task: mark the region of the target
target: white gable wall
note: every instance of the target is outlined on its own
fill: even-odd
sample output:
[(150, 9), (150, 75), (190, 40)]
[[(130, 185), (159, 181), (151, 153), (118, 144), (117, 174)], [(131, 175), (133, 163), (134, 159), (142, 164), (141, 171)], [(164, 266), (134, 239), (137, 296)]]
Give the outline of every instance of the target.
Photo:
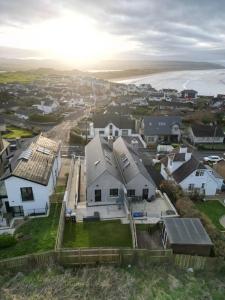
[(142, 197), (143, 189), (149, 189), (149, 193), (148, 198), (150, 198), (155, 195), (156, 189), (154, 185), (153, 185), (151, 181), (147, 180), (143, 175), (139, 173), (136, 177), (133, 178), (130, 182), (125, 185), (127, 190), (131, 189), (135, 189), (135, 196), (139, 196)]

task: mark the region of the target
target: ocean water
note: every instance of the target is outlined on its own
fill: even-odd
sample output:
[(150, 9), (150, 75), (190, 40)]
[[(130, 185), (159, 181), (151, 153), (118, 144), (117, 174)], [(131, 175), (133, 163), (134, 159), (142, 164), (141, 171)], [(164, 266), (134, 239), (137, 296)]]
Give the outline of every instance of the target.
[(205, 70), (185, 71), (181, 71), (167, 72), (149, 75), (139, 76), (135, 78), (126, 79), (117, 81), (114, 81), (127, 84), (132, 83), (137, 84), (137, 85), (145, 83), (150, 83), (153, 87), (157, 89), (168, 88), (172, 88), (176, 89), (180, 91), (184, 89), (193, 89), (197, 91), (201, 95), (211, 95), (213, 96), (219, 94), (217, 93), (225, 94), (225, 69), (218, 69), (214, 70)]

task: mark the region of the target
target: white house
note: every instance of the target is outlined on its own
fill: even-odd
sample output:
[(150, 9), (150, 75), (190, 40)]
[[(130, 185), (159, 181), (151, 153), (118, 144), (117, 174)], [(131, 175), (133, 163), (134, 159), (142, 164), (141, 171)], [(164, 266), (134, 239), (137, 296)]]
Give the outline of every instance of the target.
[(21, 110), (19, 110), (14, 113), (16, 117), (17, 117), (24, 120), (28, 120), (29, 119), (29, 115), (25, 112)]
[(49, 114), (57, 111), (59, 107), (59, 103), (55, 100), (44, 100), (46, 101), (41, 101), (41, 104), (35, 105), (32, 106), (38, 107), (36, 108), (43, 112), (43, 114)]
[(217, 194), (220, 191), (223, 184), (223, 178), (219, 175), (210, 167), (205, 165), (198, 161), (186, 147), (181, 147), (178, 153), (171, 153), (161, 160), (161, 174), (165, 180), (171, 180), (178, 184), (185, 192), (190, 193), (196, 193), (209, 196)]
[(97, 135), (101, 135), (102, 137), (106, 137), (108, 138), (110, 136), (114, 137), (125, 136), (132, 136), (133, 133), (135, 129), (135, 121), (127, 117), (114, 114), (97, 114), (93, 116), (93, 120), (89, 125), (89, 138), (93, 138)]
[(3, 199), (3, 205), (2, 212), (9, 213), (14, 217), (44, 214), (47, 214), (49, 206), (49, 196), (53, 193), (57, 178), (61, 167), (60, 144), (41, 135), (39, 135), (30, 145), (27, 149), (14, 157), (10, 163), (10, 167), (1, 179), (4, 183), (6, 192), (6, 198)]
[(103, 138), (98, 135), (92, 140), (89, 143), (85, 148), (85, 154), (86, 162), (85, 166), (86, 180), (86, 185), (87, 205), (89, 206), (118, 204), (124, 201), (124, 194), (131, 198), (148, 199), (155, 195), (156, 187), (146, 169), (133, 148), (124, 141), (122, 137), (120, 137), (112, 144), (109, 143)]
[(202, 144), (207, 143), (214, 144), (223, 143), (225, 137), (224, 134), (223, 129), (219, 126), (201, 125), (197, 124), (193, 124), (190, 128), (189, 126), (189, 137), (192, 143), (195, 144)]

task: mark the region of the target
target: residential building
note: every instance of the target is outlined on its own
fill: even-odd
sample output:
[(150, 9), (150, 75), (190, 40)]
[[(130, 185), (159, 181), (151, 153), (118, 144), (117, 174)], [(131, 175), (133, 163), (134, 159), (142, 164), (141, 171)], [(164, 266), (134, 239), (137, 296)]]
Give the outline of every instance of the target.
[(164, 157), (161, 161), (161, 174), (165, 180), (172, 180), (182, 188), (184, 192), (192, 194), (195, 193), (208, 196), (214, 195), (221, 191), (221, 188), (223, 184), (223, 178), (219, 175), (211, 168), (207, 165), (205, 165), (197, 160), (192, 153), (188, 151), (187, 147), (180, 147), (179, 152), (172, 153)]
[(117, 114), (96, 114), (93, 116), (93, 120), (89, 125), (89, 138), (93, 138), (97, 135), (99, 134), (103, 137), (107, 137), (112, 136), (110, 137), (128, 136), (132, 136), (135, 130), (135, 121), (133, 120), (129, 117), (122, 116)]
[(36, 105), (32, 105), (38, 108), (36, 109), (38, 109), (44, 114), (48, 114), (53, 113), (57, 111), (59, 107), (59, 103), (55, 100), (44, 100), (46, 101), (41, 101), (41, 104)]
[(194, 145), (197, 144), (209, 143), (210, 144), (219, 144), (224, 142), (224, 133), (222, 127), (218, 126), (204, 125), (196, 124), (194, 124), (189, 127), (189, 137), (191, 141)]
[(183, 254), (205, 256), (210, 256), (212, 248), (213, 248), (213, 244), (211, 240), (201, 222), (199, 218), (176, 218), (173, 217), (164, 219), (164, 223), (162, 231), (162, 239), (164, 248), (168, 249), (172, 249), (174, 254)]
[(196, 99), (198, 96), (198, 92), (194, 90), (190, 90), (186, 89), (186, 90), (181, 91), (181, 98), (190, 99)]
[(60, 144), (41, 135), (33, 140), (27, 149), (17, 153), (10, 162), (10, 166), (1, 179), (4, 183), (6, 194), (3, 200), (3, 205), (1, 209), (3, 213), (9, 214), (14, 217), (45, 214), (48, 212), (49, 204), (49, 198), (53, 192), (60, 169), (61, 165), (60, 148)]
[(15, 116), (19, 118), (24, 120), (28, 120), (29, 118), (29, 117), (28, 113), (22, 110), (18, 110), (14, 113), (15, 115)]
[(86, 185), (87, 205), (89, 206), (118, 204), (123, 202), (126, 194), (128, 198), (148, 199), (155, 196), (156, 189), (155, 185), (135, 150), (120, 137), (113, 143), (109, 143), (103, 138), (98, 135), (89, 142), (85, 148), (85, 155), (86, 165), (85, 169), (86, 177)]
[(144, 137), (147, 144), (153, 144), (161, 142), (171, 142), (175, 143), (180, 141), (181, 135), (181, 118), (178, 116), (149, 116), (143, 118), (141, 126), (141, 133)]

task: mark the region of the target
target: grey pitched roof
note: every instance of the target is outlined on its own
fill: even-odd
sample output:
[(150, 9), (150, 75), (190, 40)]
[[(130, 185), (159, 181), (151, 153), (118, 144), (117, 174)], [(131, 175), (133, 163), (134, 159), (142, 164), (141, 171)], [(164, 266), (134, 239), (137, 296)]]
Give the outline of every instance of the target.
[(93, 119), (94, 127), (97, 128), (105, 128), (109, 123), (113, 123), (114, 125), (120, 129), (130, 129), (134, 130), (135, 128), (135, 121), (127, 117), (115, 114), (95, 114), (92, 119)]
[(119, 164), (125, 183), (129, 182), (139, 174), (142, 174), (145, 178), (150, 181), (154, 187), (155, 185), (151, 177), (140, 159), (137, 153), (132, 147), (126, 143), (122, 137), (120, 137), (114, 142), (113, 146), (113, 150), (117, 159), (117, 163)]
[(86, 166), (87, 170), (86, 178), (87, 186), (88, 186), (93, 182), (101, 175), (106, 171), (116, 178), (118, 180), (122, 182), (122, 178), (118, 169), (111, 146), (104, 139), (98, 135), (88, 143), (85, 148)]
[(193, 124), (191, 127), (194, 135), (197, 137), (224, 137), (224, 135), (222, 127), (218, 126), (202, 125), (197, 124)]
[(213, 244), (207, 233), (200, 220), (201, 219), (195, 218), (166, 218), (164, 221), (169, 240), (171, 244), (196, 245), (213, 245)]
[(145, 136), (158, 135), (170, 135), (171, 133), (171, 127), (176, 124), (181, 125), (181, 118), (178, 116), (151, 116), (147, 117), (144, 117), (144, 134)]
[(190, 159), (183, 164), (177, 169), (172, 173), (172, 175), (176, 182), (179, 183), (181, 182), (187, 177), (194, 171), (198, 169), (206, 169), (205, 165), (201, 163), (192, 155)]

